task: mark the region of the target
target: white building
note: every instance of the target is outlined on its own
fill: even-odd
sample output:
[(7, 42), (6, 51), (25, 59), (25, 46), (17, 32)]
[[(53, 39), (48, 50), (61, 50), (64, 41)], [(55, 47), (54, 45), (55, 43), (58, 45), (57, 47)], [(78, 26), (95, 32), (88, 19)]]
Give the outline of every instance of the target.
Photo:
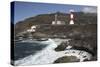
[(57, 22), (53, 21), (52, 20), (52, 25), (65, 25), (65, 22), (63, 21), (55, 21)]
[(36, 31), (36, 27), (38, 26), (34, 25), (30, 27), (32, 28), (30, 29), (28, 29), (27, 32), (35, 32)]
[(58, 15), (56, 13), (55, 15), (55, 19), (56, 20), (52, 21), (52, 25), (64, 25), (65, 23), (66, 22), (57, 20)]

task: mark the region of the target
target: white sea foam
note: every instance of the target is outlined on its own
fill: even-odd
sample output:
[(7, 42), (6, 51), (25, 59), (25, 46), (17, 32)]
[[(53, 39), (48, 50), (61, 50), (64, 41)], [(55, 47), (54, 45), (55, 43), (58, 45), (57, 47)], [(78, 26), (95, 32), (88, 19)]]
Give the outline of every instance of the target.
[[(27, 57), (25, 57), (25, 58), (21, 60), (15, 61), (15, 65), (26, 65), (39, 64), (51, 64), (52, 63), (57, 59), (64, 56), (75, 56), (79, 59), (81, 60), (79, 61), (82, 61), (87, 58), (87, 59), (91, 59), (91, 57), (92, 55), (87, 52), (78, 50), (73, 50), (73, 49), (62, 51), (57, 52), (53, 49), (57, 47), (57, 45), (60, 45), (58, 44), (62, 42), (59, 42), (63, 40), (58, 40), (58, 43), (57, 40), (48, 39), (47, 41), (40, 42), (43, 44), (47, 44), (48, 46), (41, 51), (35, 54), (36, 55), (31, 55)], [(87, 56), (85, 58), (82, 56)]]

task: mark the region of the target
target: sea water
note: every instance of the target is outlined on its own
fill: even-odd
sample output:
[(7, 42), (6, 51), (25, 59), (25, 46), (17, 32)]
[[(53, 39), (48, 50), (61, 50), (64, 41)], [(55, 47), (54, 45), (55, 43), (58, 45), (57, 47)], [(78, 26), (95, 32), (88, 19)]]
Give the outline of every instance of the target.
[[(85, 57), (84, 59), (83, 56), (86, 56), (86, 58), (91, 59), (91, 54), (90, 54), (87, 52), (83, 51), (83, 54), (78, 55), (80, 54), (78, 53), (82, 51), (78, 50), (74, 50), (73, 49), (61, 51), (60, 52), (56, 52), (54, 49), (57, 47), (58, 41), (61, 41), (61, 39), (56, 39), (58, 40), (57, 43), (55, 41), (57, 40), (49, 39), (46, 41), (41, 41), (40, 43), (28, 42), (21, 42), (20, 45), (23, 49), (19, 49), (18, 47), (17, 51), (20, 51), (15, 53), (16, 55), (15, 55), (17, 59), (16, 60), (15, 62), (14, 60), (14, 65), (18, 66), (19, 65), (26, 65), (41, 64), (51, 64), (52, 63), (60, 57), (67, 56), (75, 56), (79, 59), (81, 60), (79, 61), (84, 61)], [(17, 47), (19, 44), (17, 45), (16, 43)], [(19, 56), (16, 56), (17, 54)], [(72, 52), (74, 51), (74, 53)], [(15, 47), (16, 49), (16, 46)], [(21, 55), (23, 56), (20, 56)]]
[(43, 44), (31, 42), (32, 43), (28, 42), (15, 42), (14, 51), (14, 59), (12, 59), (16, 61), (17, 60), (23, 59), (24, 57), (28, 57), (27, 56), (36, 54), (39, 50), (40, 51), (48, 45), (44, 44)]

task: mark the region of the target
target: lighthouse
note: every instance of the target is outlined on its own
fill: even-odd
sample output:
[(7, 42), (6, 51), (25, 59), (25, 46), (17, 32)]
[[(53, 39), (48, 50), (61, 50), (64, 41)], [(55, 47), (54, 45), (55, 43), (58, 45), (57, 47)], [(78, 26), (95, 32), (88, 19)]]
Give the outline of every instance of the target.
[(70, 10), (70, 20), (69, 24), (71, 25), (74, 24), (74, 13), (73, 15), (74, 10)]

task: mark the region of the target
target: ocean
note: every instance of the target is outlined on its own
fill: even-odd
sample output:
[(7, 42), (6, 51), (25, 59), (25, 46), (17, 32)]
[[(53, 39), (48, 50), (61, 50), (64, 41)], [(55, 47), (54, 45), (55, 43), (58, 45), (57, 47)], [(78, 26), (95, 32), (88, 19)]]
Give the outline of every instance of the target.
[(15, 42), (14, 51), (14, 59), (15, 61), (18, 60), (22, 59), (30, 55), (34, 55), (38, 52), (45, 48), (47, 45), (48, 44), (33, 43), (35, 42), (29, 43), (31, 42)]

